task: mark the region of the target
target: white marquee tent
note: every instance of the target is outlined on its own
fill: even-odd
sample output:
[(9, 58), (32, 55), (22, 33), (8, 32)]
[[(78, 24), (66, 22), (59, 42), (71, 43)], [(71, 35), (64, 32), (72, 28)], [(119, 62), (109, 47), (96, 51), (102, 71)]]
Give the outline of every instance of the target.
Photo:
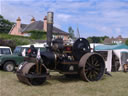
[(120, 44), (118, 45), (100, 45), (95, 47), (95, 51), (108, 51), (107, 60), (105, 61), (106, 65), (107, 71), (111, 72), (112, 64), (112, 52), (117, 56), (119, 60), (120, 66), (119, 70), (120, 70), (124, 69), (122, 68), (123, 64), (122, 62), (125, 62), (121, 60), (125, 60), (120, 57), (122, 57), (122, 53), (127, 53), (127, 56), (125, 56), (126, 58), (127, 63), (128, 61), (128, 46), (124, 44)]

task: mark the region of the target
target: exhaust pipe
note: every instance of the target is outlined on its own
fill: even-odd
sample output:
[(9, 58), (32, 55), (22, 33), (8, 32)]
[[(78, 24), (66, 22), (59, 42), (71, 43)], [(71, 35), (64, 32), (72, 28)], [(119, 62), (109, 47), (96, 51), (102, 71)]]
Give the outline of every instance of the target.
[(52, 12), (48, 12), (47, 15), (47, 43), (49, 48), (51, 48), (52, 37), (53, 25), (53, 17), (54, 13)]

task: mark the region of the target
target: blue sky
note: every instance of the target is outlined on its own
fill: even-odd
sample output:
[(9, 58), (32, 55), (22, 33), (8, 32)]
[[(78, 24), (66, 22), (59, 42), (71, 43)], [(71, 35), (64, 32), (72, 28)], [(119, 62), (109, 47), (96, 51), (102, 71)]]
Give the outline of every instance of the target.
[(128, 38), (128, 0), (0, 0), (0, 14), (1, 14), (7, 19), (11, 21), (15, 22), (18, 16), (20, 16), (22, 20), (22, 23), (26, 23), (26, 24), (30, 23), (30, 19), (34, 16), (36, 20), (43, 20), (44, 16), (48, 14), (46, 13), (49, 11), (53, 11), (54, 13), (54, 26), (58, 27), (67, 32), (69, 26), (72, 26), (76, 34), (77, 26), (78, 24), (79, 28), (79, 29), (81, 37), (98, 36), (102, 36), (106, 35), (110, 37), (116, 37), (119, 35), (121, 35), (126, 38), (127, 36)]

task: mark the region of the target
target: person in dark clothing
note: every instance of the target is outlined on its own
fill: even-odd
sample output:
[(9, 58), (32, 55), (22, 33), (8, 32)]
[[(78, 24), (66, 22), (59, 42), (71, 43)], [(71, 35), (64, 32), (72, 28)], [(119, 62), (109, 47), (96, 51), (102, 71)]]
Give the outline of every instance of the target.
[(28, 48), (28, 52), (27, 52), (29, 57), (36, 57), (37, 55), (37, 49), (33, 46), (35, 45), (31, 45), (29, 49)]

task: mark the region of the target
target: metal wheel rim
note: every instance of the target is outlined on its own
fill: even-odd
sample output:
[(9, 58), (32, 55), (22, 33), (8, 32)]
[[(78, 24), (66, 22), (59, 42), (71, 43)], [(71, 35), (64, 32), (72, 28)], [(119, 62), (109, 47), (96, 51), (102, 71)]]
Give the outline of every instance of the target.
[(6, 67), (7, 71), (10, 71), (8, 72), (13, 71), (14, 67), (12, 64), (8, 64)]

